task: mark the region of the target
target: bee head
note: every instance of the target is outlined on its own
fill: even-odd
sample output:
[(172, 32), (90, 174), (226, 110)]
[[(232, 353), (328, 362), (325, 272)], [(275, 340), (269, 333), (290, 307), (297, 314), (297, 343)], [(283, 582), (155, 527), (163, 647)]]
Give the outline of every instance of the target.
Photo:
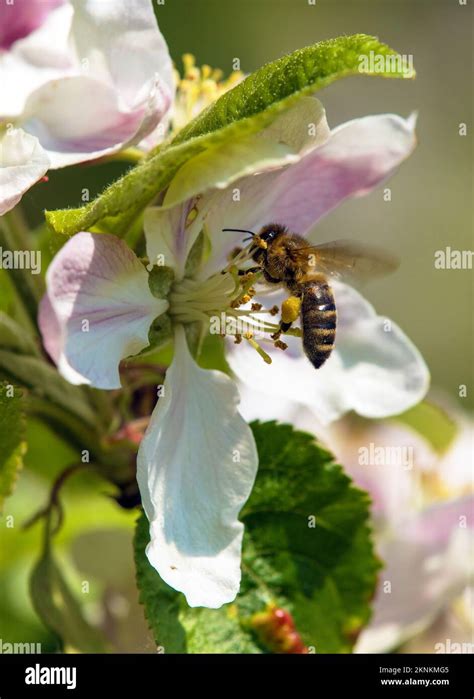
[(245, 239), (244, 242), (250, 240), (249, 251), (254, 261), (261, 262), (265, 257), (268, 246), (278, 237), (286, 232), (285, 226), (276, 223), (274, 224), (269, 224), (263, 227), (257, 235), (251, 231), (243, 229), (223, 229), (223, 232), (236, 232), (247, 233), (250, 237)]
[(283, 234), (287, 232), (286, 227), (280, 224), (274, 223), (267, 225), (263, 227), (257, 235), (258, 238), (267, 244), (267, 246), (271, 244), (276, 238)]
[(286, 228), (279, 224), (268, 224), (261, 229), (260, 232), (253, 237), (251, 247), (251, 253), (254, 248), (252, 256), (253, 260), (257, 262), (261, 261), (264, 257), (268, 248), (278, 237), (286, 232)]

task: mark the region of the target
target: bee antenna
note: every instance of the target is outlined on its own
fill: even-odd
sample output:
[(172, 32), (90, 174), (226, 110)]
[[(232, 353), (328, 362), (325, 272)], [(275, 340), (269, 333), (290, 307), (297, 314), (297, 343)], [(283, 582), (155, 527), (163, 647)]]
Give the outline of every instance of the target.
[(237, 229), (225, 228), (227, 229), (222, 229), (223, 232), (234, 232), (247, 233), (252, 237), (256, 236), (254, 235), (256, 234), (251, 231), (243, 229)]

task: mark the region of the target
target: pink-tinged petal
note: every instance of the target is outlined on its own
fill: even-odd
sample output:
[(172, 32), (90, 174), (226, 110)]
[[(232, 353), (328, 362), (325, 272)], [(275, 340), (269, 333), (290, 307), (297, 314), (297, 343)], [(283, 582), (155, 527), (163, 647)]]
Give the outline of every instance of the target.
[(41, 303), (39, 321), (45, 347), (66, 379), (73, 383), (88, 383), (98, 388), (111, 389), (120, 387), (119, 366), (121, 359), (137, 354), (148, 345), (148, 331), (153, 320), (167, 310), (168, 302), (152, 296), (148, 284), (148, 275), (144, 267), (124, 242), (110, 234), (92, 234), (83, 232), (71, 238), (54, 258), (47, 272), (47, 294)]
[(434, 467), (437, 462), (437, 455), (417, 432), (401, 424), (391, 421), (365, 423), (352, 420), (350, 416), (333, 424), (326, 432), (325, 441), (339, 463), (341, 463), (357, 485), (370, 494), (372, 502), (372, 512), (378, 521), (382, 521), (394, 527), (400, 518), (401, 513), (407, 514), (419, 507), (422, 495), (420, 487), (421, 479), (425, 471)]
[(228, 343), (228, 362), (240, 380), (256, 390), (279, 399), (290, 400), (307, 406), (321, 423), (328, 424), (352, 409), (364, 417), (379, 418), (400, 413), (419, 402), (428, 391), (429, 375), (425, 362), (416, 348), (397, 325), (376, 313), (373, 307), (354, 289), (336, 281), (333, 285), (338, 313), (335, 349), (324, 365), (316, 371), (304, 354), (301, 339), (285, 337), (288, 347), (287, 352), (265, 348), (272, 357), (272, 364), (267, 366), (249, 345)]
[(52, 305), (48, 294), (45, 294), (40, 302), (38, 312), (38, 323), (41, 331), (44, 347), (57, 366), (62, 376), (70, 383), (76, 385), (87, 383), (86, 378), (76, 371), (69, 365), (63, 352), (63, 348), (65, 336), (64, 329), (61, 325)]
[(175, 89), (172, 65), (165, 42), (158, 28), (151, 3), (140, 0), (105, 2), (101, 0), (74, 0), (50, 13), (41, 27), (0, 56), (0, 115), (21, 120), (27, 130), (38, 137), (50, 154), (52, 167), (59, 167), (100, 157), (139, 142), (156, 128), (163, 119), (166, 124)]
[(73, 12), (73, 8), (68, 2), (48, 14), (41, 26), (25, 38), (16, 42), (8, 52), (0, 52), (0, 84), (2, 88), (0, 92), (0, 118), (20, 120), (27, 119), (30, 115), (24, 113), (27, 100), (32, 93), (48, 82), (76, 74), (84, 74), (78, 69), (76, 57), (69, 41)]
[(398, 523), (391, 538), (386, 540), (380, 547), (380, 554), (386, 565), (380, 576), (379, 588), (375, 602), (373, 619), (367, 629), (362, 633), (357, 645), (357, 652), (388, 652), (427, 626), (449, 601), (459, 594), (468, 583), (472, 572), (472, 535), (474, 499), (471, 497), (448, 502), (430, 508), (420, 515)]
[(410, 154), (416, 145), (415, 128), (415, 118), (404, 119), (396, 115), (376, 115), (351, 121), (334, 129), (328, 142), (311, 153), (293, 168), (287, 170), (278, 182), (273, 193), (274, 203), (271, 208), (273, 219), (286, 225), (292, 230), (304, 233), (313, 227), (318, 220), (349, 197), (365, 195), (391, 174)]
[(0, 215), (4, 214), (15, 206), (20, 200), (23, 194), (45, 174), (49, 166), (49, 159), (36, 138), (19, 129), (10, 129), (0, 139)]
[(7, 2), (4, 0), (0, 3), (0, 50), (6, 50), (10, 49), (13, 43), (26, 37), (39, 27), (45, 20), (51, 11), (63, 4), (65, 0), (14, 0), (14, 2)]
[[(76, 55), (76, 60), (82, 69), (76, 72), (74, 83), (63, 86), (61, 82), (46, 85), (32, 98), (35, 106), (27, 105), (27, 110), (52, 141), (50, 146), (53, 168), (105, 155), (139, 142), (152, 132), (169, 111), (174, 97), (175, 83), (167, 45), (158, 27), (151, 3), (140, 0), (117, 0), (105, 3), (101, 0), (72, 0), (74, 11), (71, 29), (71, 39)], [(67, 158), (68, 150), (75, 154)]]
[(37, 137), (48, 153), (51, 161), (51, 168), (58, 168), (99, 158), (112, 153), (141, 139), (140, 135), (149, 128), (150, 119), (154, 119), (156, 100), (164, 100), (167, 104), (167, 98), (161, 94), (159, 83), (150, 94), (149, 102), (132, 111), (121, 111), (119, 104), (119, 96), (113, 87), (89, 77), (78, 76), (64, 78), (58, 81), (49, 82), (31, 95), (27, 102), (26, 111), (33, 115), (25, 124), (25, 128)]
[(149, 561), (166, 583), (185, 594), (189, 605), (216, 608), (235, 599), (240, 585), (240, 562), (243, 528), (238, 516), (252, 489), (257, 469), (258, 459), (252, 432), (237, 411), (239, 399), (236, 387), (224, 373), (201, 369), (190, 356), (183, 328), (177, 327), (174, 359), (167, 372), (163, 395), (159, 400), (139, 449), (137, 477), (145, 511), (150, 522), (150, 542), (146, 551)]
[[(392, 173), (401, 162), (408, 157), (415, 145), (415, 118), (406, 119), (388, 114), (367, 117), (348, 122), (333, 130), (329, 139), (322, 145), (312, 150), (297, 163), (281, 169), (245, 177), (235, 182), (230, 189), (216, 194), (207, 223), (211, 237), (216, 238), (224, 228), (237, 228), (257, 231), (265, 224), (276, 222), (287, 226), (294, 233), (305, 234), (314, 226), (318, 220), (347, 198), (366, 194)], [(239, 200), (235, 196), (235, 190), (239, 190)], [(236, 244), (239, 238), (233, 238), (232, 243)]]

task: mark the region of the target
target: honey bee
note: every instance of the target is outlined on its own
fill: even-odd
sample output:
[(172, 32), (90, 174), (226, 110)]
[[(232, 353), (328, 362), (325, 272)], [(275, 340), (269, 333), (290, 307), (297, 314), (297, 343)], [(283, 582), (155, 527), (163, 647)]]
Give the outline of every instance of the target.
[(318, 245), (309, 245), (307, 240), (299, 235), (289, 232), (285, 226), (274, 223), (264, 226), (258, 233), (232, 229), (250, 234), (249, 256), (258, 266), (244, 271), (249, 272), (263, 271), (263, 277), (267, 283), (286, 287), (292, 296), (282, 304), (282, 314), (279, 329), (272, 337), (277, 340), (282, 332), (287, 332), (296, 318), (301, 317), (303, 349), (316, 370), (324, 364), (333, 350), (336, 336), (337, 310), (333, 291), (327, 278), (341, 278), (359, 281), (387, 274), (395, 270), (398, 265), (396, 258), (383, 251), (346, 240), (339, 240)]

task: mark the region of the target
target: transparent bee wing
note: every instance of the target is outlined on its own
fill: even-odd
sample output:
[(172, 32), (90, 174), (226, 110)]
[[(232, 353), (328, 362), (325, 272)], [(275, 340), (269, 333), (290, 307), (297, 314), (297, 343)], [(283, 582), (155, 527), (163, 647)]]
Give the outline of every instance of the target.
[(399, 264), (397, 257), (379, 248), (365, 245), (352, 241), (342, 239), (314, 246), (303, 247), (298, 249), (298, 256), (301, 256), (301, 263), (308, 267), (308, 272), (322, 273), (335, 278), (351, 279), (355, 281), (363, 281), (385, 275), (395, 271)]

